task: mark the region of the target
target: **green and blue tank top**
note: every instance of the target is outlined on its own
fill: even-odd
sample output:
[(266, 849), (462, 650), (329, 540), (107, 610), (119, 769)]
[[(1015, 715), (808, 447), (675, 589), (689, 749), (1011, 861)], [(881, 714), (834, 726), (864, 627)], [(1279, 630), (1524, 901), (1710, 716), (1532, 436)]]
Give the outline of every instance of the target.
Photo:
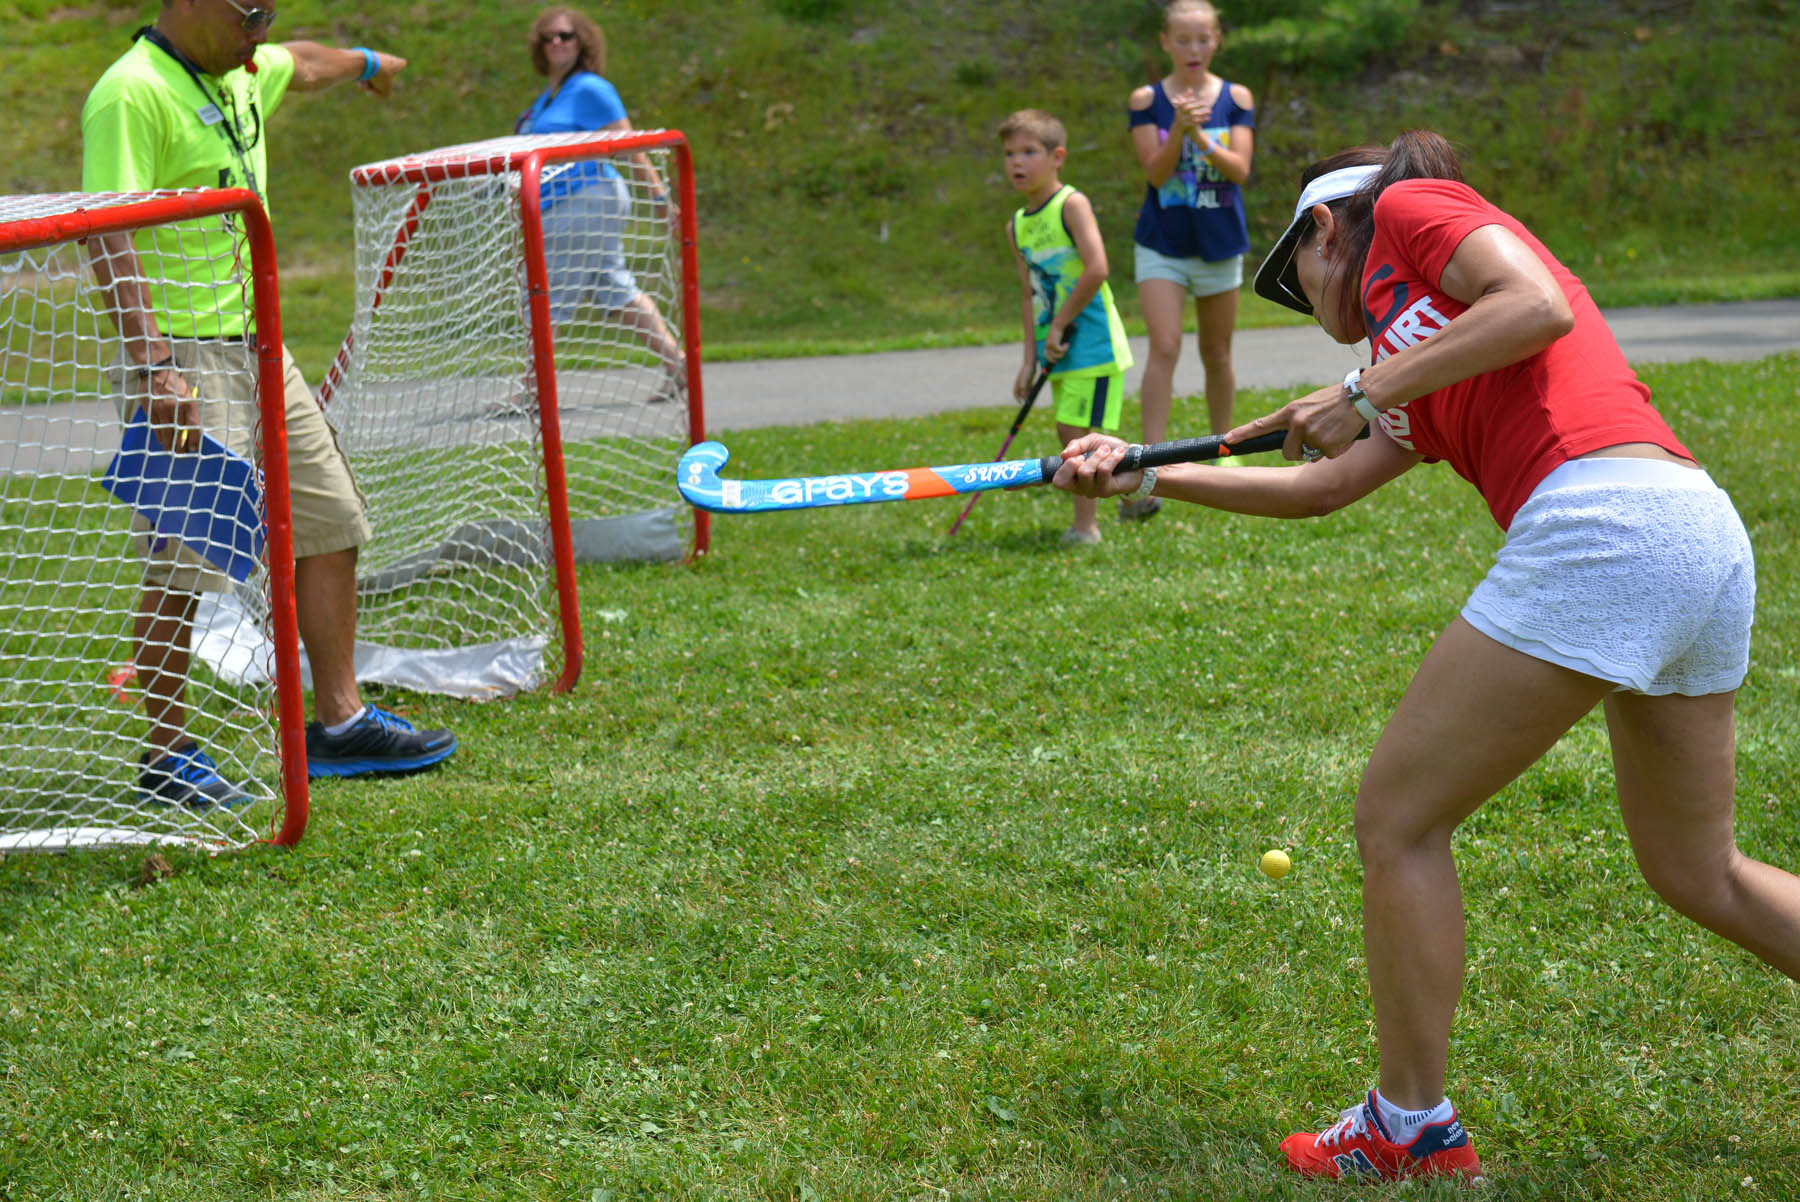
[[(1076, 189), (1066, 184), (1036, 210), (1018, 209), (1013, 216), (1012, 229), (1015, 245), (1028, 266), (1037, 331), (1037, 353), (1041, 362), (1049, 323), (1074, 288), (1085, 267), (1063, 219), (1063, 206)], [(1069, 328), (1068, 351), (1052, 372), (1062, 378), (1105, 375), (1131, 367), (1133, 360), (1109, 285), (1104, 283)]]

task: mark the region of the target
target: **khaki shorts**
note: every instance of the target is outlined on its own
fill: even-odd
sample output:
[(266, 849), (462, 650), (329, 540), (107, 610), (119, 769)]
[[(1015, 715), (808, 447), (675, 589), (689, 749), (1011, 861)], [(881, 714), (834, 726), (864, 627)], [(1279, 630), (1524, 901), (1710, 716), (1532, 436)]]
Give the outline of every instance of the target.
[[(366, 504), (331, 427), (287, 350), (283, 348), (285, 412), (294, 554), (297, 559), (347, 550), (367, 542), (372, 532), (366, 513)], [(177, 369), (198, 394), (203, 429), (234, 452), (261, 462), (259, 410), (256, 401), (256, 349), (242, 341), (169, 339)], [(146, 560), (145, 584), (180, 591), (229, 591), (230, 579), (177, 541), (158, 538), (142, 518), (134, 514), (133, 527)], [(147, 383), (127, 366), (122, 351), (107, 372), (124, 421), (145, 402)]]

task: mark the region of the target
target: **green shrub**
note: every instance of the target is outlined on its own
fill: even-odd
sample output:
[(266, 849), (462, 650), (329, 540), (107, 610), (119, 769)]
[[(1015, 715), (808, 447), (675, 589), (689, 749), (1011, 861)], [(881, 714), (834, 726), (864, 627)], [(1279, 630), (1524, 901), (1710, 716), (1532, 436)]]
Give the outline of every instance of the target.
[(772, 9), (782, 16), (801, 22), (820, 23), (835, 19), (843, 15), (849, 7), (848, 0), (771, 0)]

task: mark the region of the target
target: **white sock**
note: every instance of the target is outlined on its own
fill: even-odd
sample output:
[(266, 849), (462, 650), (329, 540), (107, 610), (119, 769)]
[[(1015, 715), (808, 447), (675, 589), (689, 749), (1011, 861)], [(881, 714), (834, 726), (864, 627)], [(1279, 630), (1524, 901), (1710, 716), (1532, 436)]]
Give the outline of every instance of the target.
[(367, 707), (362, 705), (352, 717), (340, 723), (324, 727), (325, 734), (332, 736), (339, 736), (346, 732), (367, 713)]
[(1374, 1097), (1380, 1120), (1397, 1143), (1410, 1143), (1412, 1137), (1420, 1127), (1429, 1123), (1449, 1120), (1454, 1113), (1454, 1109), (1446, 1097), (1434, 1106), (1423, 1110), (1407, 1110), (1394, 1105), (1375, 1090)]

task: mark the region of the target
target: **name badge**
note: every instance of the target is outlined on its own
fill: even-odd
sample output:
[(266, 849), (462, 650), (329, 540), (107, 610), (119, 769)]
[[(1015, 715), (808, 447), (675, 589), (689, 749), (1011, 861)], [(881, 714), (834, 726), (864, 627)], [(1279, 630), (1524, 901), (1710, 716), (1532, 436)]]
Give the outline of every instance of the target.
[(195, 110), (203, 124), (210, 127), (218, 124), (223, 121), (223, 114), (215, 104), (210, 102)]

